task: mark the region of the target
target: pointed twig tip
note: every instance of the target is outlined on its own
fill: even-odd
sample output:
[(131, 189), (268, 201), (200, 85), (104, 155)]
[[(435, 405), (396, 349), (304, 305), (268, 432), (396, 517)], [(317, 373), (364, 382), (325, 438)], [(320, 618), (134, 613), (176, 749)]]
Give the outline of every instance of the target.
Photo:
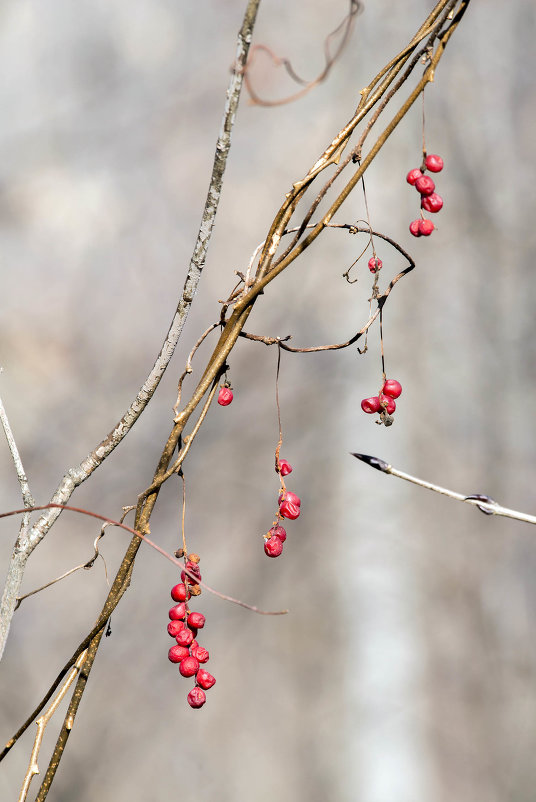
[(351, 452), (351, 455), (357, 458), (372, 467), (383, 472), (389, 473), (389, 464), (383, 460), (376, 457), (358, 453)]

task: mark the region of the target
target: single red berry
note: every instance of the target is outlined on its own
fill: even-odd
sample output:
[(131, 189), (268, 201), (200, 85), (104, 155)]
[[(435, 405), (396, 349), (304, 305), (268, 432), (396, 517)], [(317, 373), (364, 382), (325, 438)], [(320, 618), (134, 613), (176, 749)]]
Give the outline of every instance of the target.
[(176, 638), (179, 632), (184, 629), (185, 625), (184, 621), (176, 620), (171, 620), (167, 627), (168, 634), (172, 637)]
[(427, 219), (423, 219), (419, 221), (419, 233), (424, 236), (429, 236), (433, 231), (435, 227), (432, 221)]
[(199, 663), (206, 663), (209, 659), (209, 652), (205, 648), (198, 645), (194, 646), (192, 643), (190, 650), (191, 654), (198, 659)]
[(197, 673), (196, 680), (199, 686), (205, 690), (207, 690), (215, 684), (216, 680), (209, 672), (203, 669), (199, 669)]
[(206, 700), (206, 694), (202, 689), (198, 687), (194, 687), (187, 696), (188, 703), (192, 708), (196, 709), (201, 708), (205, 704)]
[(430, 213), (436, 213), (440, 211), (443, 206), (443, 201), (442, 197), (435, 192), (428, 196), (423, 196), (421, 199), (421, 207)]
[(274, 525), (269, 531), (269, 535), (278, 537), (284, 544), (287, 537), (286, 530), (282, 526), (278, 525)]
[(191, 596), (184, 583), (180, 583), (171, 588), (171, 595), (174, 601), (179, 602), (183, 602), (188, 600)]
[(217, 400), (218, 404), (222, 406), (226, 406), (230, 404), (233, 399), (233, 391), (228, 387), (224, 386), (220, 387)]
[(381, 259), (372, 257), (368, 262), (368, 267), (371, 272), (374, 273), (378, 272), (381, 268), (382, 268), (383, 264)]
[(190, 629), (185, 627), (178, 632), (176, 636), (177, 645), (186, 647), (190, 646), (194, 638), (194, 634)]
[(429, 195), (433, 193), (435, 189), (435, 182), (428, 176), (424, 175), (418, 179), (415, 183), (415, 187), (421, 195)]
[(168, 658), (171, 662), (175, 663), (179, 663), (187, 657), (189, 656), (189, 652), (188, 648), (177, 645), (173, 645), (169, 650), (168, 654)]
[(204, 627), (205, 623), (205, 616), (198, 612), (191, 612), (187, 619), (189, 627), (198, 629)]
[(419, 225), (421, 221), (421, 220), (418, 219), (413, 221), (410, 224), (409, 229), (413, 236), (417, 237), (421, 236), (421, 234), (419, 230)]
[(384, 408), (390, 416), (395, 410), (396, 408), (396, 403), (394, 399), (382, 394), (380, 397), (380, 404), (385, 404)]
[(396, 399), (401, 395), (402, 391), (402, 387), (400, 383), (396, 380), (391, 379), (385, 381), (382, 390), (383, 394), (391, 398)]
[(423, 174), (419, 168), (414, 168), (408, 172), (407, 177), (406, 175), (406, 180), (410, 185), (414, 185), (418, 178), (422, 177)]
[(439, 172), (443, 169), (444, 165), (443, 159), (439, 155), (435, 154), (430, 154), (426, 157), (425, 162), (426, 168), (430, 171), (435, 173)]
[(279, 472), (282, 476), (286, 476), (292, 472), (293, 468), (290, 463), (286, 460), (284, 459), (280, 459), (279, 462)]
[(285, 500), (280, 503), (279, 509), (279, 513), (282, 517), (294, 520), (298, 518), (300, 514), (300, 507), (289, 500)]
[(294, 493), (290, 491), (281, 491), (279, 495), (278, 502), (280, 505), (284, 501), (288, 501), (299, 507), (301, 506), (301, 501), (299, 497)]
[(283, 550), (283, 543), (277, 536), (273, 536), (264, 542), (264, 550), (266, 555), (273, 558), (280, 556)]
[(185, 618), (186, 612), (186, 604), (182, 603), (176, 605), (169, 610), (169, 618), (172, 620), (181, 620)]
[(189, 655), (182, 660), (179, 666), (179, 670), (182, 676), (187, 677), (193, 676), (198, 672), (199, 668), (199, 661), (193, 656)]
[(372, 398), (363, 399), (361, 402), (361, 406), (362, 410), (368, 414), (371, 414), (379, 412), (381, 407), (379, 397), (370, 397)]

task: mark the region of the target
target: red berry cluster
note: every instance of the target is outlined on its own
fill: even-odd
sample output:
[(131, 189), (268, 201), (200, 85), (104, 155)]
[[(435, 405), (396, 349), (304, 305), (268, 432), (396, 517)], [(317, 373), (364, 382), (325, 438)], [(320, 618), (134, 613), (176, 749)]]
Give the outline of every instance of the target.
[(230, 386), (227, 382), (222, 386), (220, 387), (218, 395), (217, 403), (222, 406), (228, 406), (232, 401), (234, 396)]
[[(285, 488), (281, 490), (278, 500), (279, 508), (277, 520), (284, 518), (294, 520), (298, 518), (300, 514), (301, 501), (299, 497)], [(283, 544), (287, 537), (286, 529), (276, 522), (265, 536), (264, 550), (266, 555), (273, 558), (280, 556), (283, 550)], [(281, 476), (285, 476), (292, 472), (293, 468), (287, 460), (281, 459), (277, 461), (276, 470)]]
[[(427, 170), (434, 173), (440, 172), (443, 168), (443, 159), (439, 156), (435, 154), (427, 155), (421, 168), (414, 168), (407, 174), (406, 179), (407, 183), (414, 186), (421, 196), (421, 209), (431, 213), (436, 213), (440, 211), (443, 205), (443, 200), (440, 195), (435, 192), (435, 184), (432, 178), (423, 173)], [(421, 219), (417, 219), (411, 222), (409, 227), (411, 234), (417, 237), (422, 236), (429, 236), (435, 227), (432, 221), (421, 216)]]
[(397, 380), (389, 379), (384, 382), (381, 392), (378, 396), (367, 398), (362, 400), (361, 405), (362, 410), (368, 414), (380, 413), (383, 417), (392, 415), (396, 408), (396, 403), (395, 399), (401, 395), (402, 391), (402, 386)]
[[(187, 696), (187, 701), (192, 708), (200, 708), (206, 703), (205, 691), (212, 687), (216, 681), (212, 675), (200, 666), (209, 660), (209, 652), (198, 644), (196, 637), (199, 629), (203, 628), (205, 624), (205, 616), (198, 612), (191, 612), (187, 604), (192, 595), (200, 595), (200, 586), (191, 579), (183, 569), (181, 573), (181, 582), (171, 589), (171, 597), (177, 604), (169, 610), (170, 622), (167, 629), (170, 636), (176, 639), (176, 644), (169, 649), (168, 658), (173, 663), (178, 663), (181, 675), (188, 678), (195, 676), (196, 684)], [(200, 558), (195, 554), (190, 554), (185, 566), (187, 571), (201, 581), (201, 575), (198, 564)]]

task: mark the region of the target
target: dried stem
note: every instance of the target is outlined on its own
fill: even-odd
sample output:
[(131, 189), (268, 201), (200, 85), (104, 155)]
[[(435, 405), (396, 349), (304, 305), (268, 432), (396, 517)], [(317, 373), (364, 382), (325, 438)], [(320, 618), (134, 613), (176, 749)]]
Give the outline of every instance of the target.
[(62, 701), (74, 680), (84, 661), (87, 654), (87, 649), (79, 656), (70, 672), (65, 679), (59, 692), (45, 714), (37, 720), (37, 731), (30, 759), (30, 763), (23, 784), (18, 800), (18, 802), (25, 802), (33, 776), (40, 774), (37, 761), (43, 738), (46, 727)]
[(383, 472), (405, 480), (417, 485), (462, 502), (475, 506), (485, 514), (507, 517), (527, 523), (536, 524), (536, 516), (525, 513), (502, 506), (485, 494), (474, 494), (464, 495), (424, 480), (399, 470), (379, 458), (352, 452), (352, 455), (374, 468)]

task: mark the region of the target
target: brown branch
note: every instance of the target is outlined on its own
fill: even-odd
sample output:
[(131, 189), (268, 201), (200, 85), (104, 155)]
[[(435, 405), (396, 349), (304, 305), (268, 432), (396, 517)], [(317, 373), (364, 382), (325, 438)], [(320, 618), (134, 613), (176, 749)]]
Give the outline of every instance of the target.
[(31, 755), (29, 765), (18, 800), (18, 802), (25, 802), (33, 776), (40, 773), (37, 761), (43, 738), (46, 727), (69, 689), (86, 657), (87, 651), (84, 651), (78, 658), (76, 662), (64, 681), (61, 689), (45, 714), (37, 720), (37, 730)]

